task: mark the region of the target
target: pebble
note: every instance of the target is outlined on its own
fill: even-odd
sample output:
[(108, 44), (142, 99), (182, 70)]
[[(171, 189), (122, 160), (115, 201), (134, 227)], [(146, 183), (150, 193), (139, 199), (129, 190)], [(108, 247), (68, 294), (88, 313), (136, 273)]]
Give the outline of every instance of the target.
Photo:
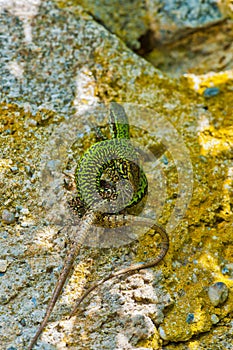
[(220, 91), (220, 89), (216, 87), (209, 87), (211, 88), (206, 88), (204, 91), (203, 95), (205, 96), (203, 97), (212, 97), (218, 95)]
[(19, 321), (20, 323), (23, 327), (26, 326), (26, 322), (24, 318)]
[(166, 156), (163, 155), (161, 159), (165, 166), (166, 165), (169, 163), (169, 162)]
[(35, 119), (29, 118), (26, 122), (26, 126), (37, 126), (37, 121)]
[(21, 228), (22, 227), (25, 228), (29, 227), (33, 225), (32, 221), (27, 220), (26, 222), (26, 220), (20, 223)]
[(213, 314), (211, 316), (211, 320), (212, 324), (217, 324), (219, 321), (219, 319), (217, 315)]
[(228, 287), (222, 282), (216, 282), (216, 283), (210, 286), (208, 291), (208, 295), (211, 302), (214, 306), (217, 306), (225, 302), (228, 296)]
[(15, 222), (15, 217), (14, 213), (13, 213), (6, 209), (5, 208), (2, 212), (2, 221), (7, 224), (11, 224)]
[(26, 215), (30, 213), (29, 212), (28, 208), (24, 208), (22, 207), (20, 211), (20, 212), (22, 215)]
[(162, 327), (161, 325), (158, 330), (161, 338), (164, 340), (167, 340), (167, 335), (165, 331)]
[(16, 166), (12, 166), (10, 169), (13, 173), (17, 173), (18, 171), (18, 167)]
[(194, 314), (193, 313), (189, 313), (186, 318), (186, 322), (189, 324), (193, 323), (194, 319)]
[(233, 277), (233, 263), (228, 263), (230, 264), (227, 264), (223, 267), (222, 272), (224, 274), (228, 274)]
[(8, 263), (7, 260), (5, 260), (1, 259), (0, 262), (0, 272), (3, 273), (7, 270)]
[(208, 162), (206, 157), (202, 155), (200, 155), (199, 158), (203, 163), (207, 163)]

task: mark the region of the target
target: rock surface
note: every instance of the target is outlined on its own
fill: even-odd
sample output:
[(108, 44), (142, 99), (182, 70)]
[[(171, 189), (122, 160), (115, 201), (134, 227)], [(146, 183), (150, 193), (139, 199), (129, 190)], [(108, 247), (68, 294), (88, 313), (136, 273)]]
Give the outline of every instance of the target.
[(147, 43), (154, 45), (158, 42), (162, 43), (173, 42), (179, 38), (185, 36), (189, 33), (198, 29), (208, 27), (231, 16), (232, 10), (230, 1), (205, 0), (207, 1), (195, 0), (177, 1), (163, 0), (125, 1), (120, 3), (116, 0), (111, 1), (103, 0), (94, 1), (90, 0), (83, 0), (79, 1), (71, 1), (72, 4), (79, 4), (85, 9), (98, 21), (104, 25), (107, 29), (121, 38), (133, 49), (139, 49)]
[[(186, 74), (179, 80), (173, 80), (131, 51), (115, 36), (95, 21), (79, 6), (75, 7), (70, 3), (46, 1), (16, 2), (16, 12), (12, 2), (1, 1), (1, 25), (4, 32), (1, 67), (2, 85), (1, 89), (0, 146), (0, 212), (7, 210), (15, 215), (16, 220), (11, 223), (0, 221), (0, 259), (8, 264), (0, 274), (0, 348), (21, 350), (25, 349), (41, 321), (71, 242), (78, 229), (69, 226), (70, 211), (67, 204), (68, 192), (64, 185), (64, 170), (72, 174), (78, 157), (96, 140), (90, 126), (95, 123), (105, 126), (107, 119), (108, 107), (102, 104), (114, 100), (124, 105), (130, 119), (132, 138), (150, 157), (142, 164), (150, 181), (150, 189), (144, 215), (160, 218), (159, 223), (168, 229), (170, 240), (169, 254), (156, 268), (108, 282), (95, 291), (84, 303), (78, 315), (70, 320), (66, 319), (76, 299), (82, 294), (84, 287), (107, 275), (113, 270), (154, 257), (157, 252), (157, 236), (144, 232), (135, 241), (131, 231), (103, 233), (93, 229), (88, 245), (82, 249), (71, 277), (38, 344), (38, 349), (161, 349), (208, 348), (217, 342), (219, 350), (231, 349), (232, 325), (231, 316), (233, 311), (232, 252), (233, 219), (232, 206), (233, 181), (232, 158), (233, 141), (232, 96), (233, 81), (232, 70)], [(208, 296), (208, 288), (218, 282), (225, 284), (229, 293), (225, 301), (214, 307)], [(206, 88), (218, 88), (218, 94), (205, 96)]]

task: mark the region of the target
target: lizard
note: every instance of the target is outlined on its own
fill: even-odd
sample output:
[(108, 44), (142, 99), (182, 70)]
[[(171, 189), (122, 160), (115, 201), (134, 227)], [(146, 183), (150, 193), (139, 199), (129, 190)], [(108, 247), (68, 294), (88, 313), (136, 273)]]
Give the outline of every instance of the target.
[[(88, 289), (76, 304), (70, 314), (71, 318), (77, 310), (79, 305), (88, 294), (102, 283), (114, 277), (130, 272), (152, 267), (159, 263), (167, 253), (169, 246), (169, 239), (165, 230), (149, 219), (131, 215), (133, 211), (139, 204), (139, 210), (141, 210), (140, 203), (146, 195), (148, 190), (148, 185), (146, 176), (143, 170), (139, 164), (137, 151), (130, 142), (130, 135), (128, 119), (123, 107), (116, 102), (112, 102), (110, 106), (109, 124), (110, 126), (111, 139), (97, 142), (88, 149), (83, 155), (78, 163), (75, 173), (75, 180), (77, 188), (77, 194), (74, 207), (77, 211), (78, 215), (81, 219), (77, 237), (73, 243), (65, 260), (63, 267), (48, 305), (43, 319), (36, 333), (29, 344), (28, 350), (32, 350), (45, 327), (71, 270), (75, 260), (83, 244), (92, 225), (95, 224), (110, 228), (135, 223), (140, 226), (150, 225), (153, 230), (161, 236), (160, 250), (156, 258), (149, 262), (142, 264), (136, 264), (112, 273)], [(124, 184), (119, 187), (117, 184), (120, 180)], [(122, 195), (121, 191), (126, 189)]]

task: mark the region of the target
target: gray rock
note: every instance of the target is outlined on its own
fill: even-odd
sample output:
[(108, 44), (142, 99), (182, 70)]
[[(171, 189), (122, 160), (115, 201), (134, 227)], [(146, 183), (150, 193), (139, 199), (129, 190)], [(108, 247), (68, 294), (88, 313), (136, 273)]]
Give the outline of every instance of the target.
[(119, 6), (119, 1), (115, 0), (110, 2), (105, 0), (91, 1), (93, 0), (81, 0), (79, 4), (96, 18), (102, 22), (110, 31), (116, 34), (126, 42), (131, 47), (135, 49), (139, 49), (143, 40), (148, 43), (153, 45), (155, 39), (161, 42), (168, 42), (178, 38), (188, 33), (192, 30), (198, 29), (215, 23), (227, 16), (225, 9), (219, 6), (218, 0), (208, 0), (204, 1), (198, 0), (193, 0), (177, 1), (171, 0), (123, 1)]
[(209, 298), (211, 302), (214, 306), (218, 306), (219, 304), (223, 304), (226, 300), (228, 296), (229, 290), (228, 292), (228, 287), (222, 282), (217, 282), (209, 287), (208, 294)]
[(149, 17), (147, 13), (148, 10), (146, 6), (146, 2), (140, 0), (128, 1), (124, 1), (120, 2), (120, 4), (118, 0), (107, 1), (109, 0), (99, 0), (95, 1), (89, 0), (82, 0), (78, 3), (83, 6), (83, 8), (89, 11), (94, 17), (96, 19), (100, 21), (112, 32), (116, 34), (121, 38), (131, 47), (135, 49), (140, 48), (140, 37), (146, 33), (149, 28)]
[(132, 345), (136, 345), (140, 340), (147, 339), (154, 334), (155, 330), (154, 324), (153, 323), (150, 318), (142, 314), (139, 314), (135, 313), (129, 317), (125, 324), (125, 333)]
[(13, 213), (6, 209), (5, 208), (2, 212), (2, 219), (3, 223), (7, 224), (11, 224), (15, 222), (15, 217), (14, 213)]
[(207, 1), (195, 0), (190, 1), (188, 0), (183, 1), (163, 0), (149, 0), (148, 5), (151, 21), (151, 25), (156, 39), (163, 42), (167, 42), (178, 38), (190, 32), (191, 30), (201, 28), (216, 22), (225, 17), (220, 11), (218, 5), (218, 1), (214, 0), (205, 0)]
[[(149, 131), (155, 132), (155, 121), (159, 121), (164, 114), (173, 120), (180, 130), (184, 122), (190, 121), (190, 147), (192, 138), (196, 140), (196, 133), (197, 101), (187, 97), (177, 83), (170, 80), (132, 52), (116, 37), (79, 10), (59, 8), (51, 1), (42, 1), (36, 17), (31, 16), (29, 21), (23, 21), (13, 12), (6, 11), (1, 17), (3, 37), (1, 72), (3, 79), (3, 88), (0, 92), (4, 104), (4, 112), (14, 106), (20, 139), (14, 156), (20, 163), (19, 170), (15, 175), (4, 167), (5, 174), (10, 176), (9, 184), (4, 178), (3, 200), (12, 203), (12, 183), (16, 183), (13, 201), (14, 207), (30, 208), (29, 219), (35, 221), (35, 227), (7, 226), (7, 234), (2, 231), (0, 249), (9, 260), (7, 271), (0, 279), (0, 322), (2, 326), (1, 347), (6, 348), (11, 346), (23, 350), (36, 331), (39, 322), (42, 318), (58, 277), (58, 272), (70, 247), (69, 233), (64, 229), (60, 230), (47, 218), (39, 193), (41, 189), (40, 177), (44, 179), (44, 189), (55, 196), (51, 201), (57, 200), (57, 211), (52, 214), (62, 222), (66, 218), (64, 192), (58, 195), (63, 182), (62, 172), (65, 166), (70, 149), (67, 145), (71, 131), (76, 126), (75, 137), (87, 131), (87, 120), (91, 116), (101, 123), (108, 113), (81, 113), (99, 98), (97, 102), (110, 100), (138, 102), (143, 106), (154, 107), (152, 118), (142, 114), (136, 114), (136, 108), (131, 108), (132, 121)], [(181, 279), (171, 280), (173, 273), (169, 258), (163, 274), (163, 262), (145, 275), (134, 274), (129, 284), (122, 278), (107, 283), (81, 305), (80, 313), (72, 324), (66, 323), (63, 317), (68, 315), (69, 309), (82, 291), (87, 277), (93, 282), (117, 268), (121, 268), (136, 261), (136, 247), (126, 246), (123, 255), (113, 249), (104, 250), (99, 249), (83, 249), (77, 259), (75, 282), (68, 282), (50, 320), (37, 345), (38, 349), (65, 348), (64, 339), (77, 350), (85, 348), (115, 350), (116, 334), (123, 334), (130, 347), (140, 339), (147, 339), (163, 320), (165, 307), (171, 304), (171, 300), (164, 291), (165, 276), (172, 291), (179, 282), (184, 289)], [(171, 244), (184, 247), (183, 255), (192, 256), (191, 245), (182, 244), (190, 241), (188, 226), (191, 220), (191, 215), (189, 220), (184, 220), (182, 235), (173, 235)], [(5, 135), (2, 150), (9, 156), (13, 150), (8, 148), (14, 136), (9, 126)], [(24, 162), (36, 171), (31, 189), (27, 172), (21, 171)], [(13, 63), (22, 66), (23, 71), (22, 78), (16, 76), (11, 68)], [(58, 236), (69, 244), (68, 248), (58, 247), (54, 244)], [(149, 293), (151, 302), (144, 298), (147, 293), (147, 284), (154, 287), (154, 296)], [(30, 27), (32, 42), (25, 37), (25, 23)], [(25, 127), (26, 117), (35, 118), (36, 123)], [(16, 1), (16, 7), (21, 7), (23, 13), (25, 1)], [(182, 330), (182, 316), (177, 312), (177, 322)], [(83, 310), (89, 304), (89, 314), (85, 315)], [(94, 303), (89, 303), (89, 299), (96, 300), (97, 308), (93, 307)], [(26, 102), (31, 108), (23, 113)], [(58, 119), (58, 115), (64, 117), (66, 123)], [(80, 341), (80, 334), (87, 334)], [(44, 170), (41, 164), (49, 164)], [(156, 209), (153, 200), (151, 210)], [(169, 158), (170, 167), (175, 165)], [(164, 220), (170, 212), (166, 210)], [(171, 313), (173, 308), (169, 308), (166, 312)], [(179, 221), (183, 215), (179, 212)], [(151, 303), (156, 299), (160, 303)], [(138, 302), (134, 296), (136, 291)], [(179, 339), (183, 341), (183, 333)], [(19, 322), (23, 318), (26, 322)], [(59, 133), (62, 128), (63, 134)]]

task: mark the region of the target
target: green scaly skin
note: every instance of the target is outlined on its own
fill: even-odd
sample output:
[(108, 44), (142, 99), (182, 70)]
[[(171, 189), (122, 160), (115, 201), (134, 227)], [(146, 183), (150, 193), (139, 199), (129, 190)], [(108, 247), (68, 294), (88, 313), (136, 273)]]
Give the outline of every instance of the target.
[[(53, 309), (71, 270), (77, 256), (90, 228), (93, 223), (99, 223), (107, 227), (116, 227), (135, 223), (142, 227), (148, 225), (161, 236), (160, 250), (157, 256), (151, 261), (147, 263), (134, 265), (118, 271), (114, 272), (88, 289), (76, 304), (69, 317), (74, 315), (79, 305), (88, 294), (102, 283), (112, 278), (134, 271), (138, 271), (142, 269), (152, 267), (159, 263), (167, 253), (169, 246), (169, 240), (166, 232), (163, 228), (158, 226), (151, 220), (126, 214), (137, 207), (146, 195), (148, 186), (146, 176), (141, 167), (139, 166), (137, 153), (129, 141), (129, 126), (127, 117), (123, 108), (116, 103), (112, 103), (110, 109), (110, 124), (112, 139), (107, 141), (100, 141), (89, 148), (82, 157), (76, 169), (76, 180), (78, 195), (76, 202), (76, 206), (79, 215), (82, 219), (79, 228), (77, 239), (72, 245), (65, 260), (63, 268), (56, 285), (44, 317), (35, 335), (32, 339), (27, 350), (32, 350), (48, 321)], [(119, 179), (128, 181), (133, 189), (133, 194), (124, 204), (124, 195), (122, 196), (124, 205), (123, 209), (119, 209), (118, 205), (114, 207), (114, 202), (121, 194), (116, 185)], [(111, 213), (98, 213), (100, 199), (109, 201), (110, 205)]]
[[(139, 164), (138, 155), (134, 147), (130, 142), (130, 135), (128, 119), (122, 106), (113, 102), (110, 108), (110, 128), (112, 139), (107, 141), (101, 141), (96, 143), (89, 148), (82, 157), (76, 169), (76, 181), (78, 194), (77, 199), (77, 208), (80, 218), (88, 210), (94, 208), (100, 199), (100, 197), (107, 198), (106, 189), (107, 187), (110, 201), (115, 194), (116, 198), (119, 194), (114, 187), (114, 183), (122, 179), (128, 180), (132, 186), (133, 192), (132, 198), (126, 203), (124, 203), (124, 210), (117, 210), (117, 204), (114, 208), (114, 200), (112, 203), (111, 213), (118, 214), (124, 212), (129, 212), (128, 209), (137, 205), (147, 193), (148, 185), (146, 176)], [(102, 181), (101, 178), (107, 172), (109, 182)]]

